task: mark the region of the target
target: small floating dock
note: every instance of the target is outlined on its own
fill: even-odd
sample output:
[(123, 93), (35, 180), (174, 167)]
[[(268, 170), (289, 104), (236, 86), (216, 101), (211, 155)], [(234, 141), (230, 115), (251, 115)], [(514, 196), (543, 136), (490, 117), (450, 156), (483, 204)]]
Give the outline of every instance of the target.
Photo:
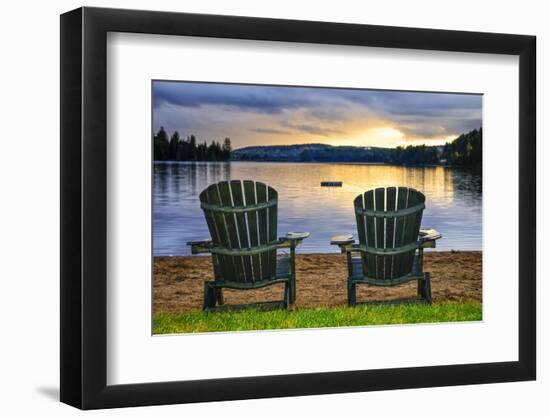
[(342, 181), (323, 181), (320, 183), (321, 187), (342, 187), (343, 183)]

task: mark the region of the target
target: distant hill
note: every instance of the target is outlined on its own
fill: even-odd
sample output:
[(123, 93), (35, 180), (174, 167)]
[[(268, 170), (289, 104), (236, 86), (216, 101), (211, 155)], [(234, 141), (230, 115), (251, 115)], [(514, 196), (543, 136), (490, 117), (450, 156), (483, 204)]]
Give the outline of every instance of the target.
[(254, 146), (234, 150), (231, 155), (232, 160), (243, 161), (273, 161), (298, 162), (390, 162), (393, 150), (385, 148), (342, 146), (334, 146), (322, 144), (303, 144), (299, 145)]
[[(344, 146), (334, 146), (322, 144), (305, 144), (301, 145), (254, 146), (234, 150), (231, 155), (231, 160), (242, 161), (301, 162), (340, 162), (363, 163), (377, 163), (400, 164), (404, 163), (417, 164), (430, 164), (439, 163), (438, 155), (442, 152), (443, 147), (418, 146), (407, 148), (392, 148)], [(408, 150), (414, 150), (415, 156), (409, 155), (408, 159), (403, 161), (402, 154)]]
[(425, 165), (444, 164), (466, 166), (476, 166), (481, 163), (482, 131), (476, 129), (470, 132), (461, 135), (453, 141), (443, 146), (429, 146), (423, 145), (392, 148), (345, 146), (334, 146), (323, 144), (280, 145), (268, 146), (254, 146), (237, 149), (231, 152), (231, 160), (240, 161), (303, 162), (339, 162), (362, 163), (381, 163), (403, 165)]

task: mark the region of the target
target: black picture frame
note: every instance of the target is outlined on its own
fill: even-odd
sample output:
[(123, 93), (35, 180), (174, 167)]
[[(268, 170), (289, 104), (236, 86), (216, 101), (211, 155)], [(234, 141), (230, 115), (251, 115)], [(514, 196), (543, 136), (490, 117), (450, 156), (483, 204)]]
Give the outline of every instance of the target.
[[(536, 376), (536, 89), (536, 40), (533, 36), (272, 19), (148, 11), (93, 8), (84, 7), (61, 15), (61, 350), (61, 401), (83, 409), (120, 407), (305, 395), (534, 380)], [(519, 59), (519, 330), (519, 361), (351, 371), (117, 385), (107, 386), (107, 307), (106, 263), (107, 226), (106, 51), (107, 32), (119, 32), (344, 45), (517, 55)]]

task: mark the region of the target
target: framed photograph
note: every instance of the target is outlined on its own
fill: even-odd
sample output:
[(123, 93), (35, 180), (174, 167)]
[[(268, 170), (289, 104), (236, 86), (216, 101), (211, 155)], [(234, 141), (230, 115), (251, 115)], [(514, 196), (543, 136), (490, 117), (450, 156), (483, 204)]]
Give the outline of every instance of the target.
[(83, 409), (196, 402), (532, 380), (536, 377), (535, 37), (531, 36), (241, 17), (94, 8), (84, 7), (61, 15), (61, 401)]

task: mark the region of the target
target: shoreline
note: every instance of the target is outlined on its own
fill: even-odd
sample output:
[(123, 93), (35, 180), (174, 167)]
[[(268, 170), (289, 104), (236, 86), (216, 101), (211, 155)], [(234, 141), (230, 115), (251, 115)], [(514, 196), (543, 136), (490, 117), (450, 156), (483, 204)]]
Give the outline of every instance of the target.
[[(155, 256), (153, 260), (153, 314), (166, 313), (181, 313), (202, 310), (204, 281), (213, 279), (211, 256)], [(482, 301), (482, 251), (426, 251), (424, 255), (424, 271), (431, 273), (433, 302), (438, 303), (453, 301)], [(347, 305), (347, 270), (345, 254), (296, 254), (296, 272), (297, 300), (294, 308), (298, 309)], [(358, 301), (378, 300), (391, 300), (416, 297), (416, 281), (394, 287), (375, 287), (364, 285), (358, 285), (357, 297)], [(237, 304), (282, 299), (283, 289), (282, 283), (260, 289), (243, 291), (223, 290), (227, 304)]]
[(368, 162), (346, 161), (302, 161), (260, 160), (239, 160), (217, 161), (205, 161), (177, 160), (153, 160), (153, 164), (169, 163), (183, 164), (212, 163), (218, 164), (237, 163), (270, 163), (293, 164), (320, 164), (343, 165), (361, 165), (384, 166), (389, 166), (417, 168), (435, 168), (439, 167), (457, 169), (468, 169), (459, 165), (443, 164), (400, 164), (380, 162)]

